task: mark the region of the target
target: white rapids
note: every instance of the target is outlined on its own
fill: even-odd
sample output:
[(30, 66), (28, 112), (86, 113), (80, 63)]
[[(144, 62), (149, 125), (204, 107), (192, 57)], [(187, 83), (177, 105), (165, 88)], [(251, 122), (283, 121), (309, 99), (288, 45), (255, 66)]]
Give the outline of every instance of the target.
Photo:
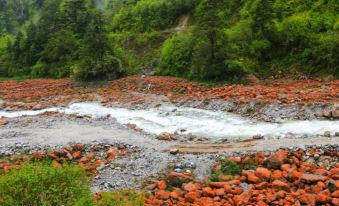
[(120, 124), (134, 124), (146, 132), (158, 135), (163, 132), (170, 132), (168, 133), (180, 132), (183, 134), (190, 134), (213, 139), (218, 139), (227, 138), (231, 139), (240, 138), (247, 138), (257, 135), (261, 135), (267, 138), (273, 138), (291, 136), (312, 136), (323, 135), (326, 130), (332, 133), (339, 131), (339, 121), (324, 121), (320, 120), (304, 121), (286, 121), (279, 123), (272, 123), (260, 122), (244, 118), (238, 115), (226, 112), (218, 111), (212, 111), (199, 109), (170, 106), (165, 106), (144, 110), (136, 110), (114, 107), (105, 107), (97, 103), (75, 103), (66, 108), (53, 108), (35, 111), (20, 111), (16, 112), (0, 111), (0, 117), (14, 118), (14, 117), (39, 115), (45, 112), (58, 112), (68, 114), (73, 114), (90, 116), (94, 118), (104, 117), (109, 115), (117, 120)]

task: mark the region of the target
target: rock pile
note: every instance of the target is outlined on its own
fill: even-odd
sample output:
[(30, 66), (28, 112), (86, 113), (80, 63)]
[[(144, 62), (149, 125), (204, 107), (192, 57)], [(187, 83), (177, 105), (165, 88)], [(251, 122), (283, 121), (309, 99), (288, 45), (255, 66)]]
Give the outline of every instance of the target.
[(244, 155), (240, 157), (232, 157), (221, 161), (213, 167), (211, 177), (202, 182), (194, 181), (190, 173), (177, 173), (171, 172), (166, 179), (150, 185), (146, 189), (152, 191), (152, 195), (148, 196), (145, 204), (159, 206), (166, 205), (189, 206), (220, 206), (243, 205), (257, 205), (261, 206), (272, 205), (339, 205), (339, 165), (338, 161), (339, 153), (338, 146), (328, 146), (326, 149), (322, 148), (315, 148), (292, 150), (288, 150), (282, 149), (272, 153), (259, 152), (252, 155)]

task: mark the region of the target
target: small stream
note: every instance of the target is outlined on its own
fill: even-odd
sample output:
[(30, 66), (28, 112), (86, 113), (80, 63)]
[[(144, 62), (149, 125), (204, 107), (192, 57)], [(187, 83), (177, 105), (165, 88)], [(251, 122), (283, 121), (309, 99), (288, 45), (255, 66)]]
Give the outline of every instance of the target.
[(4, 111), (0, 111), (0, 117), (13, 118), (23, 116), (33, 116), (41, 114), (45, 112), (58, 112), (68, 114), (86, 115), (95, 118), (105, 117), (109, 115), (114, 118), (116, 118), (119, 123), (124, 124), (131, 123), (149, 133), (158, 134), (165, 132), (173, 133), (178, 132), (182, 134), (191, 134), (216, 140), (226, 138), (230, 139), (247, 138), (257, 135), (261, 135), (267, 138), (291, 137), (314, 136), (323, 135), (325, 131), (330, 131), (332, 134), (339, 131), (339, 121), (324, 121), (320, 120), (304, 121), (286, 121), (279, 123), (270, 123), (257, 121), (242, 117), (238, 115), (226, 112), (218, 111), (212, 111), (199, 109), (170, 106), (165, 106), (144, 110), (136, 110), (114, 107), (105, 107), (97, 103), (75, 103), (66, 108), (53, 108), (35, 111), (18, 111), (14, 112)]

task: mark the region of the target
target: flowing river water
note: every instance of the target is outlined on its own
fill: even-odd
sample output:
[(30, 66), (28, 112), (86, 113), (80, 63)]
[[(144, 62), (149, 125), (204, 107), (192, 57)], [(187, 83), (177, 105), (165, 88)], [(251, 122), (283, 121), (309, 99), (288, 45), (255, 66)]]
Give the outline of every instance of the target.
[(146, 132), (157, 135), (163, 132), (173, 133), (177, 132), (181, 134), (191, 134), (215, 140), (226, 138), (230, 139), (247, 138), (258, 135), (261, 135), (267, 138), (274, 138), (290, 136), (296, 137), (307, 136), (315, 136), (322, 135), (327, 131), (333, 133), (339, 131), (339, 121), (326, 121), (322, 120), (302, 121), (285, 121), (278, 123), (274, 123), (262, 122), (242, 117), (238, 115), (221, 111), (212, 111), (199, 109), (170, 106), (161, 106), (156, 108), (146, 109), (130, 109), (118, 107), (106, 107), (96, 103), (74, 103), (67, 107), (52, 108), (34, 111), (0, 111), (0, 117), (13, 118), (23, 116), (33, 116), (41, 114), (45, 112), (56, 112), (68, 114), (74, 114), (84, 116), (90, 116), (94, 118), (98, 118), (110, 116), (114, 118), (121, 124), (134, 124)]

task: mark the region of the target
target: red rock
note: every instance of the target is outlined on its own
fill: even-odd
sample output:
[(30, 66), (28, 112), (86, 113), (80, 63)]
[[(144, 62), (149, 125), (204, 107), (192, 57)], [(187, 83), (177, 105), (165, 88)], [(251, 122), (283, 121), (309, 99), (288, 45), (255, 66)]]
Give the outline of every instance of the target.
[(271, 171), (265, 168), (260, 167), (256, 169), (255, 174), (257, 177), (261, 178), (270, 179), (271, 175)]
[(88, 152), (87, 154), (87, 158), (92, 159), (96, 156), (95, 155), (93, 152)]
[(313, 186), (312, 188), (312, 192), (316, 194), (320, 192), (324, 189), (325, 186), (323, 182), (318, 182), (317, 185)]
[(170, 193), (166, 191), (163, 190), (159, 190), (155, 192), (155, 197), (159, 199), (166, 200), (170, 198)]
[(289, 184), (286, 183), (279, 180), (274, 180), (272, 183), (273, 188), (277, 190), (284, 190), (288, 192), (290, 191), (290, 187)]
[(335, 175), (339, 174), (339, 168), (337, 167), (338, 168), (334, 168), (330, 170), (331, 175)]
[(218, 189), (215, 190), (215, 195), (220, 196), (226, 195), (225, 194), (225, 190), (222, 188)]
[(62, 149), (60, 150), (56, 150), (54, 153), (59, 157), (67, 157), (68, 152), (66, 150)]
[(337, 190), (332, 193), (332, 197), (337, 198), (339, 198), (339, 190)]
[(339, 205), (339, 198), (332, 198), (332, 204), (336, 206)]
[(182, 173), (170, 172), (167, 177), (168, 181), (171, 182), (171, 183), (176, 181), (179, 180), (179, 182), (185, 182), (191, 180), (192, 180), (192, 175), (189, 173)]
[(65, 147), (65, 148), (68, 152), (72, 152), (73, 151), (73, 147), (68, 145), (68, 146)]
[(185, 196), (185, 200), (188, 202), (189, 202), (193, 203), (196, 199), (200, 198), (198, 197), (200, 196), (198, 191), (190, 191), (192, 192), (188, 192)]
[(57, 157), (54, 153), (50, 153), (46, 155), (51, 159), (57, 159)]
[(284, 171), (288, 172), (288, 171), (291, 167), (291, 165), (289, 164), (284, 164), (282, 165), (281, 166), (281, 170)]
[(232, 191), (232, 187), (230, 185), (226, 185), (225, 184), (224, 189), (226, 193), (230, 193)]
[(106, 152), (107, 158), (109, 160), (111, 160), (117, 157), (117, 153), (116, 153), (115, 149), (110, 149), (110, 150)]
[(73, 148), (75, 150), (81, 151), (82, 150), (86, 147), (85, 146), (84, 144), (79, 144), (81, 143), (74, 145)]
[(241, 187), (237, 187), (231, 190), (232, 195), (233, 194), (238, 195), (242, 193), (243, 193), (243, 189), (239, 188)]
[(260, 201), (255, 205), (258, 206), (267, 206), (269, 205), (264, 202), (264, 201)]
[(206, 196), (207, 197), (214, 197), (215, 195), (215, 191), (210, 187), (204, 187), (202, 190), (202, 195)]
[(166, 181), (160, 181), (157, 183), (157, 187), (161, 190), (165, 190), (167, 186), (165, 182)]
[(158, 134), (160, 135), (156, 138), (163, 141), (169, 141), (176, 140), (176, 137), (172, 134), (165, 132), (160, 134)]
[(329, 197), (323, 194), (316, 194), (315, 199), (316, 197), (316, 202), (320, 203), (324, 203), (331, 202), (332, 198)]
[(236, 205), (247, 205), (251, 197), (251, 193), (247, 192), (245, 192), (241, 194), (234, 197), (234, 202), (235, 200)]
[(174, 190), (170, 193), (170, 197), (174, 199), (178, 199), (182, 196), (182, 192), (180, 190), (176, 189)]
[(74, 159), (77, 159), (81, 157), (81, 151), (77, 151), (73, 153), (72, 156)]
[(226, 182), (211, 182), (210, 185), (211, 187), (220, 188), (224, 188), (224, 186), (230, 184)]
[(306, 204), (309, 205), (315, 205), (316, 203), (316, 195), (312, 194), (303, 194), (299, 196), (298, 197), (298, 198), (301, 202)]
[(256, 183), (260, 181), (260, 180), (256, 175), (252, 173), (248, 173), (247, 176), (248, 181), (254, 183)]
[(301, 180), (308, 182), (312, 182), (325, 181), (327, 178), (323, 176), (319, 175), (311, 174), (305, 174), (305, 173), (301, 175)]
[(262, 182), (260, 183), (255, 185), (255, 189), (256, 188), (261, 190), (264, 189), (268, 187), (268, 183), (266, 182)]
[(283, 175), (282, 171), (278, 170), (274, 170), (271, 177), (273, 180), (278, 180), (283, 179)]
[(183, 185), (183, 189), (188, 192), (193, 191), (197, 191), (199, 189), (200, 185), (201, 184), (195, 183), (189, 182), (191, 183), (184, 183)]
[(152, 190), (156, 188), (157, 186), (157, 184), (151, 184), (147, 186), (146, 189), (148, 190)]
[(239, 157), (230, 157), (229, 156), (228, 161), (236, 163), (240, 163), (241, 162), (241, 158)]
[(60, 165), (57, 161), (53, 161), (53, 167), (54, 169), (58, 169), (60, 166)]
[(224, 181), (224, 182), (232, 180), (234, 177), (232, 175), (228, 175), (220, 174), (218, 177), (220, 181)]
[(42, 153), (38, 152), (34, 152), (33, 154), (32, 152), (32, 157), (35, 159), (40, 159), (40, 160), (44, 158), (46, 156)]
[(90, 162), (89, 161), (87, 157), (83, 157), (79, 160), (79, 162), (84, 163)]
[(329, 173), (327, 170), (320, 168), (315, 170), (311, 173), (318, 175), (327, 176)]
[(101, 150), (100, 149), (99, 145), (93, 145), (92, 148), (92, 150), (97, 151)]
[(269, 156), (268, 161), (270, 167), (278, 169), (283, 164), (284, 164), (287, 158), (288, 154), (285, 150), (278, 150), (276, 153)]
[(0, 121), (0, 126), (3, 126), (8, 124), (10, 122), (6, 121)]

